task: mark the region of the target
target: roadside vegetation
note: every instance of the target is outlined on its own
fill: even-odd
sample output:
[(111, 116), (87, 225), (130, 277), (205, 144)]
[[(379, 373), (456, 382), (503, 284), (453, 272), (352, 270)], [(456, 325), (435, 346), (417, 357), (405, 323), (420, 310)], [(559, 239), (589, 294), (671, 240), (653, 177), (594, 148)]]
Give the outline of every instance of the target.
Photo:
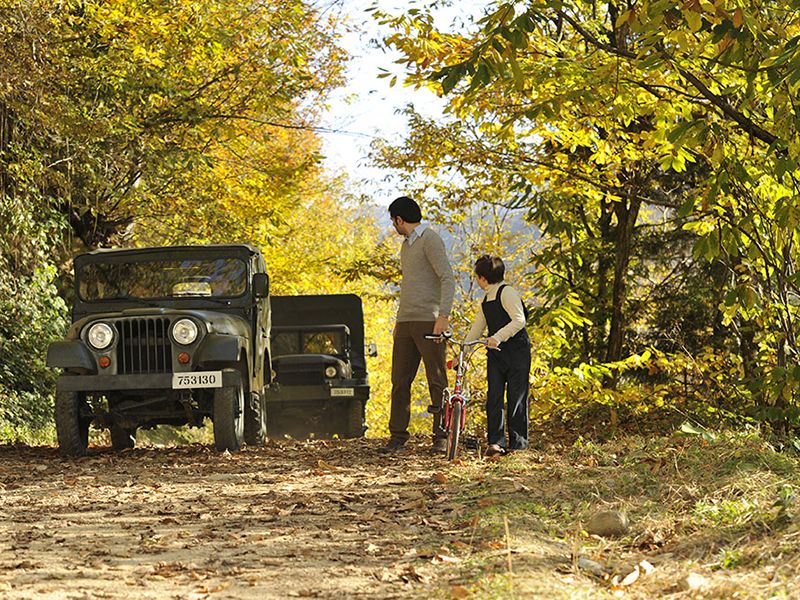
[[(471, 537), (468, 549), (454, 542), (466, 557), (457, 577), (451, 578), (451, 596), (458, 597), (461, 587), (469, 593), (461, 597), (621, 597), (788, 598), (797, 594), (800, 584), (797, 575), (800, 556), (795, 541), (800, 532), (796, 500), (799, 482), (797, 451), (778, 451), (755, 432), (731, 432), (701, 435), (678, 432), (669, 436), (621, 435), (600, 443), (573, 436), (543, 441), (535, 453), (520, 453), (496, 462), (465, 461), (447, 475), (454, 496), (469, 507), (464, 515)], [(629, 519), (629, 530), (615, 538), (590, 535), (585, 530), (593, 515), (603, 511), (619, 511)], [(542, 589), (543, 573), (549, 573), (552, 589), (546, 594)]]

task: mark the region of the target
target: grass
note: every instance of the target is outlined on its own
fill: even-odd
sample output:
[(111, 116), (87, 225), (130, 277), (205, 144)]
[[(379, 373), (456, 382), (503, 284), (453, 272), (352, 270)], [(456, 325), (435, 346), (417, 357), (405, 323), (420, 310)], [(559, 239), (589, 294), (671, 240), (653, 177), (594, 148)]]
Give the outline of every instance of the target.
[[(463, 517), (476, 523), (469, 554), (457, 576), (457, 596), (475, 598), (581, 597), (602, 598), (624, 593), (625, 597), (638, 597), (771, 598), (800, 596), (800, 474), (797, 454), (778, 451), (752, 431), (717, 432), (714, 437), (671, 435), (658, 437), (622, 436), (603, 442), (579, 438), (550, 443), (540, 450), (517, 453), (496, 462), (468, 458), (453, 468), (451, 495), (466, 507)], [(612, 509), (626, 512), (632, 524), (629, 533), (619, 539), (607, 539), (587, 535), (582, 527), (595, 511)], [(620, 580), (644, 559), (656, 569), (623, 587)], [(504, 561), (505, 536), (504, 521), (509, 523), (514, 569), (509, 573)], [(609, 575), (595, 575), (575, 563), (580, 556), (606, 568)], [(702, 589), (690, 591), (682, 581), (692, 572), (705, 577)], [(457, 597), (446, 589), (443, 597)], [(561, 580), (560, 589), (551, 582)]]

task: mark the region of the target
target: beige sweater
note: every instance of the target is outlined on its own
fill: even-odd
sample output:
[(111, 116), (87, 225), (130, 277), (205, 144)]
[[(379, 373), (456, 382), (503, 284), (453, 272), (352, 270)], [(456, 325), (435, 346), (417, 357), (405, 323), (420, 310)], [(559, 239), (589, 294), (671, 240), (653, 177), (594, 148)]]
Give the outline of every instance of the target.
[(419, 237), (414, 236), (413, 243), (409, 244), (409, 239), (404, 240), (401, 249), (401, 259), (402, 279), (399, 306), (397, 317), (397, 322), (420, 321), (435, 321), (439, 315), (449, 316), (452, 306), (455, 289), (454, 275), (441, 237), (427, 226)]

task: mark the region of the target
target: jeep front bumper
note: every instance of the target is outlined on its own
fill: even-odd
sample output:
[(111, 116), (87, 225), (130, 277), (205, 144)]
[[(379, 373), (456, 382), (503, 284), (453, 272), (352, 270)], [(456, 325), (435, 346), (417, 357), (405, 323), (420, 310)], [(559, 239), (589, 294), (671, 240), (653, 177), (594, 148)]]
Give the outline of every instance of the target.
[[(173, 373), (155, 374), (100, 375), (61, 375), (58, 379), (56, 385), (57, 391), (98, 391), (153, 390), (172, 390)], [(241, 375), (235, 371), (223, 371), (222, 375), (223, 379), (222, 383), (223, 387), (233, 387), (241, 384)]]

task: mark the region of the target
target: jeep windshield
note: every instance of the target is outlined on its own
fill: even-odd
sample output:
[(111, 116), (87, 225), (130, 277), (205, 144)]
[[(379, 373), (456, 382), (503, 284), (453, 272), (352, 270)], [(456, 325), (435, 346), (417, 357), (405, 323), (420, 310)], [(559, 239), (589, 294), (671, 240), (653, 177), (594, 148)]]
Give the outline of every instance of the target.
[(342, 356), (347, 355), (347, 340), (350, 330), (344, 325), (336, 326), (312, 327), (289, 327), (273, 326), (272, 331), (271, 345), (273, 356), (280, 356), (310, 354), (322, 354)]
[(247, 266), (243, 260), (235, 258), (205, 258), (198, 259), (134, 261), (128, 262), (92, 262), (81, 267), (77, 274), (79, 285), (79, 294), (82, 300), (91, 301), (135, 298), (140, 299), (203, 297), (213, 298), (236, 297), (243, 295), (247, 288)]

